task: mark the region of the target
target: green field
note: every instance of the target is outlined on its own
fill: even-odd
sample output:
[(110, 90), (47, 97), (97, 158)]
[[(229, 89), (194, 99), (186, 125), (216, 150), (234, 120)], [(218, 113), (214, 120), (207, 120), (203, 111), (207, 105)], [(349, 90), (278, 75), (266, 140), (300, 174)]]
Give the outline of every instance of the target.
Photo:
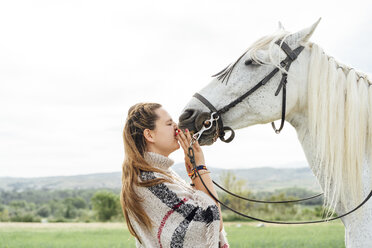
[[(80, 248), (84, 247), (95, 248), (135, 247), (135, 243), (124, 224), (120, 223), (50, 223), (46, 224), (36, 223), (0, 223), (0, 248), (63, 248)], [(224, 225), (229, 238), (230, 247), (273, 247), (298, 248), (302, 247), (311, 248), (333, 248), (344, 247), (344, 228), (341, 222), (309, 225), (295, 225), (291, 226), (285, 225), (271, 225), (263, 227), (256, 227), (256, 223), (239, 223), (231, 222)]]

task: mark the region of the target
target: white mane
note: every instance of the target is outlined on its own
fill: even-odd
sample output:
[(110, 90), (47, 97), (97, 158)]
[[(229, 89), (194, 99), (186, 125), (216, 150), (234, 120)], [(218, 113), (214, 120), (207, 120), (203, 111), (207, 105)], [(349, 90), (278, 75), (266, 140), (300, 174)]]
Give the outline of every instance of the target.
[(310, 135), (315, 146), (318, 161), (322, 162), (322, 168), (318, 171), (324, 178), (324, 191), (326, 194), (326, 202), (332, 209), (339, 202), (344, 203), (348, 201), (353, 202), (355, 206), (361, 202), (361, 195), (362, 189), (361, 184), (362, 178), (361, 173), (365, 153), (371, 150), (372, 142), (372, 91), (371, 82), (366, 75), (362, 75), (351, 68), (348, 68), (335, 61), (332, 57), (328, 57), (317, 44), (309, 44), (312, 47), (309, 67), (308, 90), (308, 107), (309, 127)]

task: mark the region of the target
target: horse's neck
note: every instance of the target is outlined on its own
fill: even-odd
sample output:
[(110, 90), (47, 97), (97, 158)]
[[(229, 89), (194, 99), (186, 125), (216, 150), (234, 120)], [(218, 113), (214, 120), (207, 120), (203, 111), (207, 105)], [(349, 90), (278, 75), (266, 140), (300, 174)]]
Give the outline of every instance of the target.
[[(314, 146), (311, 142), (309, 131), (307, 124), (308, 119), (306, 115), (300, 113), (300, 114), (297, 113), (286, 117), (287, 121), (294, 127), (297, 133), (299, 139), (310, 167), (312, 170), (314, 175), (317, 175), (322, 176), (318, 173), (320, 168), (320, 163), (321, 162), (316, 159)], [(320, 177), (320, 179), (318, 176), (318, 180), (322, 188), (323, 188), (323, 183), (322, 183), (324, 179)]]
[[(288, 116), (287, 120), (296, 130), (299, 140), (301, 144), (310, 167), (314, 174), (316, 176), (323, 190), (324, 186), (325, 175), (319, 173), (322, 165), (320, 160), (316, 158), (315, 145), (317, 145), (312, 143), (308, 127), (308, 119), (306, 114), (300, 113), (296, 113)], [(362, 177), (363, 193), (363, 197), (366, 197), (372, 189), (372, 171), (370, 158), (369, 153), (371, 151), (365, 151), (363, 166)], [(348, 207), (356, 207), (353, 203)], [(337, 209), (343, 213), (344, 209)], [(372, 206), (372, 198), (370, 203), (368, 204)]]

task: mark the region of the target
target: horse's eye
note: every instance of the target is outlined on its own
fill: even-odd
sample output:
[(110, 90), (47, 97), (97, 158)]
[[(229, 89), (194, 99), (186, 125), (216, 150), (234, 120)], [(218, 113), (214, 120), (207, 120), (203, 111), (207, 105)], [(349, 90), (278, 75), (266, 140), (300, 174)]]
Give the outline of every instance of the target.
[(255, 60), (249, 59), (245, 61), (245, 65), (247, 66), (252, 65), (260, 65), (264, 63), (253, 61)]
[(250, 59), (249, 59), (245, 61), (245, 64), (246, 66), (251, 65), (253, 61)]

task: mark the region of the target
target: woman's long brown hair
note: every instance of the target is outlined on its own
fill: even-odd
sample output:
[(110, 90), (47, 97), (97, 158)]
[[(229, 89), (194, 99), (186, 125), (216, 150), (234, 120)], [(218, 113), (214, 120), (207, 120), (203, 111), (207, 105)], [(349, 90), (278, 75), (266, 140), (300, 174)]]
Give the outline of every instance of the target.
[(136, 192), (135, 187), (148, 187), (165, 182), (170, 182), (169, 180), (162, 178), (158, 178), (146, 181), (141, 181), (139, 177), (140, 175), (140, 171), (149, 171), (161, 173), (169, 177), (166, 173), (150, 165), (145, 161), (144, 156), (146, 149), (146, 141), (143, 134), (145, 129), (155, 130), (155, 121), (159, 118), (155, 112), (162, 105), (155, 103), (138, 103), (131, 107), (128, 112), (128, 116), (124, 127), (123, 134), (125, 156), (122, 168), (122, 186), (120, 199), (123, 212), (130, 233), (134, 236), (141, 242), (141, 240), (136, 233), (131, 223), (129, 216), (135, 219), (139, 223), (143, 224), (149, 231), (152, 226), (151, 220), (142, 207), (140, 203), (144, 201)]

